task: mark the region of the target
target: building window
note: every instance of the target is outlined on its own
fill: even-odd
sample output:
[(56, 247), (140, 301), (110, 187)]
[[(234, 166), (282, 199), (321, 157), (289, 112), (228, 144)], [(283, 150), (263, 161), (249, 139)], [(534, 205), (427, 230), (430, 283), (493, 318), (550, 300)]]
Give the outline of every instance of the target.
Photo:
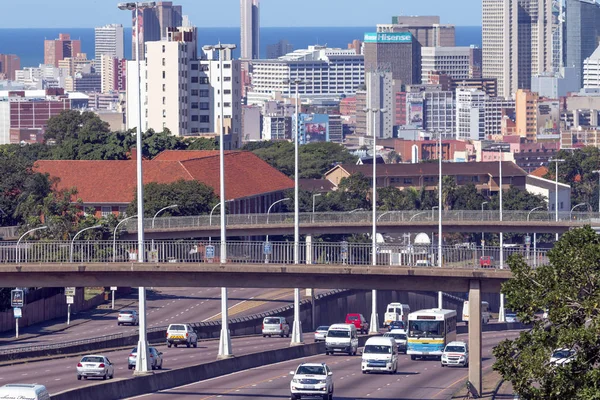
[(228, 76), (224, 77), (224, 81), (227, 81), (225, 82), (231, 81), (231, 77), (226, 77)]
[(166, 97), (163, 97), (162, 100), (162, 104), (165, 105), (166, 103)]
[(194, 109), (198, 109), (198, 102), (192, 102), (191, 104), (191, 108)]
[(163, 109), (163, 118), (167, 117), (166, 116), (166, 110)]
[(231, 94), (231, 90), (227, 89), (224, 90), (224, 94), (228, 95), (226, 94)]
[(200, 90), (199, 92), (199, 96), (202, 97), (209, 97), (210, 95), (209, 90)]
[(166, 49), (165, 45), (162, 45), (162, 52), (165, 53)]
[(191, 80), (192, 83), (197, 83), (199, 82), (199, 78), (197, 77), (192, 77)]
[(109, 206), (102, 206), (101, 209), (101, 215), (104, 217), (110, 215), (112, 212), (112, 208)]
[(191, 66), (191, 70), (196, 70), (197, 72), (198, 68), (198, 64), (196, 63), (192, 63)]
[(210, 106), (208, 102), (200, 102), (199, 104), (200, 110), (209, 110), (210, 108)]
[(163, 84), (162, 87), (162, 91), (165, 92), (166, 90), (166, 84)]
[(202, 84), (209, 84), (209, 80), (208, 77), (202, 77), (200, 78), (199, 79), (199, 83)]
[(227, 69), (231, 68), (231, 64), (223, 64), (223, 68), (226, 69)]
[(207, 115), (201, 115), (200, 118), (200, 122), (203, 123), (210, 123), (210, 117)]
[(165, 79), (166, 77), (166, 71), (162, 71), (162, 78)]
[(165, 66), (166, 64), (166, 59), (164, 58), (162, 58), (162, 66)]
[(413, 179), (411, 178), (404, 178), (403, 183), (406, 184), (411, 184), (413, 183)]
[(198, 96), (198, 90), (196, 89), (192, 89), (191, 92), (191, 96)]
[(196, 122), (200, 119), (199, 118), (198, 115), (192, 115), (191, 117), (191, 121)]

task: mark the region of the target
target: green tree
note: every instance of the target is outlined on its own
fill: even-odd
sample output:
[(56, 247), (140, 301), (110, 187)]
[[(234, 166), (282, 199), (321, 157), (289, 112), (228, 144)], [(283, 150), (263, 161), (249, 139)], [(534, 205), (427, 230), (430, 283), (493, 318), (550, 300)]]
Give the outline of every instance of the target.
[(199, 137), (197, 138), (187, 139), (185, 143), (187, 146), (186, 150), (219, 150), (219, 143), (218, 139), (214, 138), (215, 139)]
[(166, 150), (182, 150), (186, 148), (186, 144), (179, 138), (173, 135), (166, 127), (162, 132), (155, 132), (151, 129), (142, 135), (143, 141), (143, 155), (149, 158), (153, 158), (160, 153)]
[[(600, 371), (599, 367), (600, 343), (600, 237), (589, 226), (565, 233), (549, 253), (549, 263), (533, 269), (521, 256), (513, 256), (508, 261), (514, 277), (503, 285), (502, 291), (506, 296), (506, 306), (516, 312), (521, 321), (534, 327), (530, 330), (522, 332), (516, 340), (504, 340), (494, 350), (496, 361), (494, 367), (506, 381), (510, 381), (517, 392), (525, 399), (553, 400), (572, 399), (600, 399)], [(561, 365), (550, 364), (550, 356), (554, 350), (562, 348), (575, 350), (572, 361)], [(548, 320), (541, 319), (534, 315), (541, 310), (548, 310)]]
[[(164, 207), (172, 205), (178, 205), (178, 207), (166, 210), (160, 216), (180, 216), (205, 214), (210, 212), (211, 208), (219, 202), (214, 193), (212, 188), (198, 181), (192, 181), (180, 180), (171, 184), (151, 183), (144, 185), (144, 213), (145, 217), (153, 217), (155, 213)], [(126, 211), (128, 215), (135, 215), (137, 212), (137, 193), (134, 199), (129, 205)]]

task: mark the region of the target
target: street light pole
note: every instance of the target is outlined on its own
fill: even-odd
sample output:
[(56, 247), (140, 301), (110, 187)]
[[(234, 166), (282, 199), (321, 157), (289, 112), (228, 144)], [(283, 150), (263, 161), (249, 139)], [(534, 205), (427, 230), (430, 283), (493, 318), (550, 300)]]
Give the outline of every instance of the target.
[[(503, 220), (503, 185), (502, 181), (503, 177), (502, 168), (503, 153), (501, 147), (499, 147), (499, 209), (499, 221), (502, 222)], [(505, 298), (503, 293), (500, 294), (499, 317), (499, 322), (505, 322), (505, 311), (504, 302)], [(503, 232), (500, 232), (500, 269), (504, 268), (504, 259), (503, 236)]]
[(580, 206), (587, 205), (587, 203), (580, 203), (572, 207), (570, 212), (570, 216), (569, 220), (572, 220), (572, 213), (574, 210), (576, 208)]
[(319, 193), (317, 193), (312, 195), (312, 221), (314, 224), (315, 203), (315, 198), (320, 196), (323, 194)]
[[(442, 133), (438, 131), (438, 143), (439, 147), (438, 160), (438, 206), (439, 210), (438, 217), (438, 267), (442, 268), (443, 264), (442, 251), (442, 243), (443, 239), (442, 230), (442, 185), (442, 161), (443, 157), (442, 140)], [(443, 295), (442, 291), (438, 291), (438, 308), (443, 310)]]
[[(536, 243), (537, 239), (536, 235), (537, 235), (536, 231), (534, 229), (533, 238), (533, 242), (534, 266), (538, 265), (537, 264), (537, 252)], [(527, 219), (528, 223), (529, 222), (530, 214), (536, 210), (544, 208), (545, 207), (536, 207), (528, 212)]]
[[(267, 211), (267, 218), (266, 222), (268, 226), (269, 223), (269, 217), (271, 209), (273, 206), (281, 202), (291, 200), (290, 198), (283, 198), (272, 203), (269, 207)], [(268, 254), (265, 254), (265, 263), (268, 263)], [(269, 236), (267, 233), (266, 238), (266, 243), (269, 243)]]
[[(144, 242), (144, 209), (143, 186), (142, 153), (142, 97), (141, 92), (142, 88), (140, 62), (139, 14), (140, 9), (155, 7), (156, 2), (128, 2), (118, 4), (118, 8), (122, 10), (129, 10), (134, 12), (134, 28), (136, 44), (135, 48), (136, 58), (137, 82), (138, 119), (136, 136), (137, 198), (137, 217), (138, 255), (138, 263), (144, 263), (145, 259)], [(138, 358), (135, 371), (136, 374), (147, 374), (149, 370), (148, 343), (146, 333), (146, 292), (145, 287), (139, 287), (138, 301), (139, 305), (139, 330), (138, 353)]]
[(36, 231), (41, 230), (47, 229), (47, 226), (43, 226), (41, 227), (34, 228), (30, 230), (29, 230), (19, 237), (19, 238), (16, 245), (16, 263), (19, 264), (20, 262), (20, 243), (23, 238), (29, 234)]
[(102, 225), (93, 225), (95, 226), (85, 228), (77, 232), (71, 241), (70, 252), (70, 263), (73, 263), (73, 258), (74, 242), (78, 235), (85, 231), (102, 227)]
[(600, 214), (600, 170), (595, 170), (591, 172), (594, 173), (595, 173), (599, 175), (599, 192), (598, 207), (598, 211)]
[(130, 216), (120, 221), (115, 228), (113, 232), (113, 263), (116, 262), (116, 234), (118, 229), (120, 225), (126, 221), (136, 217), (137, 216)]
[[(481, 240), (482, 252), (482, 258), (484, 255), (484, 249), (485, 245), (484, 232), (482, 232)], [(486, 201), (481, 203), (481, 212), (482, 216), (481, 217), (483, 221), (483, 219), (484, 205), (489, 203)]]
[[(558, 199), (559, 201), (558, 188), (558, 163), (561, 162), (565, 162), (565, 160), (563, 159), (550, 159), (549, 162), (554, 162), (555, 164), (555, 221), (558, 222), (558, 210), (559, 206)], [(559, 239), (559, 235), (560, 234), (556, 233), (555, 238), (556, 241), (560, 240)]]
[[(158, 215), (162, 212), (168, 209), (175, 208), (179, 206), (177, 205), (170, 205), (159, 210), (155, 213), (152, 219), (152, 229), (154, 229), (155, 225), (155, 220)], [(154, 239), (152, 239), (151, 249), (153, 252), (156, 251), (157, 260), (158, 262), (158, 251), (155, 249), (154, 244)], [(163, 250), (164, 252), (164, 248), (163, 246)]]

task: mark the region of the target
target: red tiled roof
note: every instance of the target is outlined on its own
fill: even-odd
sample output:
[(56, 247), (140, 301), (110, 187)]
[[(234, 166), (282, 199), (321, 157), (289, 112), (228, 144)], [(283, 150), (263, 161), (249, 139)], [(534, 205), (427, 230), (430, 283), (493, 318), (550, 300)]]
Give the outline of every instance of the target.
[[(128, 203), (133, 200), (136, 188), (136, 160), (115, 161), (38, 160), (34, 167), (37, 172), (46, 173), (53, 177), (60, 178), (56, 189), (68, 189), (76, 187), (78, 192), (77, 197), (82, 199), (85, 203)], [(250, 152), (227, 152), (225, 156), (225, 178), (227, 199), (236, 199), (293, 188), (293, 181)], [(143, 175), (144, 185), (151, 182), (164, 183), (172, 183), (181, 179), (198, 181), (206, 184), (214, 189), (215, 194), (219, 196), (219, 155), (204, 155), (199, 158), (190, 157), (191, 153), (207, 153), (191, 151), (181, 155), (168, 154), (163, 157), (158, 156), (152, 160), (143, 162)], [(161, 160), (161, 158), (172, 158), (172, 160)]]
[[(153, 160), (156, 161), (182, 161), (192, 159), (210, 157), (219, 155), (219, 150), (165, 150), (157, 155)], [(225, 155), (234, 151), (224, 151)]]
[(548, 173), (548, 169), (546, 166), (542, 166), (538, 168), (529, 174), (537, 177), (542, 178)]

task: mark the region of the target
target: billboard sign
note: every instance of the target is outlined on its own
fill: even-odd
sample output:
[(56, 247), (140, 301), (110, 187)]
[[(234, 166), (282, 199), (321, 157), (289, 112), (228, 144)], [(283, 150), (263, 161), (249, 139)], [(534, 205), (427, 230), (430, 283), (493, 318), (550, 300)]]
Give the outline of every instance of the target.
[(74, 287), (65, 287), (65, 296), (75, 296), (76, 292), (76, 288)]
[(327, 134), (327, 123), (305, 123), (305, 129), (306, 139), (305, 143), (320, 142), (325, 142)]
[(24, 294), (23, 290), (17, 289), (11, 291), (11, 307), (16, 308), (20, 308), (24, 306)]
[(413, 37), (410, 32), (373, 32), (369, 33), (364, 33), (364, 42), (367, 43), (411, 43)]
[(412, 99), (407, 102), (407, 123), (414, 126), (418, 128), (423, 128), (423, 99)]

